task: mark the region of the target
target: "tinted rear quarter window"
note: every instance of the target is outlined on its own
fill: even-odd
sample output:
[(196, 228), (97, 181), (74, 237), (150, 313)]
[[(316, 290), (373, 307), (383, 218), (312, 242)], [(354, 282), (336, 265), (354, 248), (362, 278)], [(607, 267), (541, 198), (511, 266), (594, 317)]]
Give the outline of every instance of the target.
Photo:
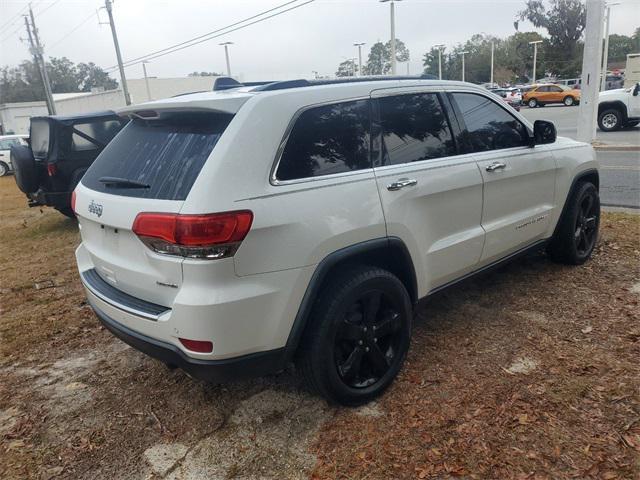
[(277, 180), (289, 180), (314, 177), (362, 169), (371, 168), (369, 155), (370, 127), (369, 100), (359, 100), (315, 107), (303, 111), (297, 119), (289, 135), (278, 165), (276, 176)]
[(493, 150), (522, 146), (527, 144), (528, 134), (526, 127), (517, 119), (493, 101), (481, 95), (468, 93), (454, 93), (452, 96), (457, 105), (466, 128), (463, 132), (463, 137), (473, 152)]
[(447, 118), (438, 97), (435, 93), (411, 94), (384, 97), (379, 99), (380, 124), (382, 132), (384, 149), (383, 164), (402, 164), (448, 156), (456, 154), (456, 147), (452, 137)]
[[(82, 179), (82, 183), (90, 189), (116, 195), (169, 200), (184, 200), (217, 142), (231, 120), (233, 116), (229, 114), (211, 113), (190, 113), (175, 114), (165, 119), (155, 120), (134, 119), (114, 138), (100, 154)], [(148, 188), (124, 188), (101, 182), (105, 177), (114, 177), (148, 185)]]

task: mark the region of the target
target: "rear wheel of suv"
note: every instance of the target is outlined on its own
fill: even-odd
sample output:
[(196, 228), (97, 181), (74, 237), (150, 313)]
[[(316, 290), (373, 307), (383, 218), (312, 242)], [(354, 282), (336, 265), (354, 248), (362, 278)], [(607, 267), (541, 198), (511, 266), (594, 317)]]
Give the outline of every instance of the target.
[(620, 111), (616, 109), (609, 109), (603, 111), (599, 113), (598, 118), (598, 125), (601, 130), (606, 132), (610, 131), (614, 131), (620, 129), (622, 125), (623, 121), (622, 115)]
[(380, 395), (391, 383), (401, 368), (408, 350), (411, 336), (412, 305), (406, 289), (400, 280), (388, 271), (376, 267), (360, 266), (347, 269), (331, 279), (315, 306), (301, 349), (300, 367), (307, 383), (312, 389), (332, 402), (350, 406), (361, 405)]
[(547, 249), (549, 256), (556, 262), (575, 265), (583, 264), (591, 255), (596, 244), (598, 234), (600, 217), (600, 202), (597, 188), (591, 182), (584, 182), (577, 185), (570, 199), (565, 212), (560, 221), (557, 231)]

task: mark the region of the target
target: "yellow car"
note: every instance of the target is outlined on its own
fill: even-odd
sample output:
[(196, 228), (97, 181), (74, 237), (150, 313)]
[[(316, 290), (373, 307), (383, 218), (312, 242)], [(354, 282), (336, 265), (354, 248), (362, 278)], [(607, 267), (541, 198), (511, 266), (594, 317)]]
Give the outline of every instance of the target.
[(553, 84), (539, 84), (533, 86), (530, 90), (525, 93), (523, 97), (523, 102), (531, 108), (548, 104), (561, 103), (567, 106), (571, 106), (579, 104), (581, 94), (580, 90), (570, 88), (566, 86)]

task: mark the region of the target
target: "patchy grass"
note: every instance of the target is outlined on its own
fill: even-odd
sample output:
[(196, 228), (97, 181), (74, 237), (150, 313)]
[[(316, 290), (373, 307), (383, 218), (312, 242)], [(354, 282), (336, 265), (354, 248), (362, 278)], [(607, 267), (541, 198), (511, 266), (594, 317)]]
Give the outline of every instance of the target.
[[(542, 255), (521, 260), (498, 271), (450, 289), (418, 306), (412, 347), (403, 373), (382, 399), (361, 409), (330, 408), (298, 387), (296, 378), (286, 375), (221, 386), (198, 383), (125, 346), (101, 328), (85, 302), (72, 254), (79, 240), (76, 224), (52, 210), (28, 209), (11, 177), (0, 179), (0, 478), (296, 478), (538, 478), (580, 478), (627, 479), (640, 477), (640, 316), (640, 217), (620, 213), (603, 216), (602, 237), (594, 260), (579, 268), (553, 265)], [(163, 466), (150, 461), (159, 451), (170, 453)]]
[(622, 214), (603, 215), (602, 236), (594, 259), (582, 267), (556, 266), (541, 255), (516, 262), (495, 273), (472, 280), (451, 289), (421, 305), (416, 316), (412, 346), (404, 372), (379, 404), (385, 415), (371, 418), (349, 410), (340, 410), (321, 429), (313, 451), (320, 457), (314, 472), (314, 478), (519, 478), (533, 479), (582, 478), (623, 479), (640, 478), (640, 235), (640, 217)]

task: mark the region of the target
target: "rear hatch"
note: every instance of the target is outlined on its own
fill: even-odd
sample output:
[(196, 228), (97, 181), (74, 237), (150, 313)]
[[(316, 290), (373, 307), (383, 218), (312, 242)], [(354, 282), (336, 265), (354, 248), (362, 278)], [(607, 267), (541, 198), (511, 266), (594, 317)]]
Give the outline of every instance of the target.
[(166, 112), (146, 111), (147, 118), (134, 118), (107, 146), (86, 173), (76, 191), (75, 209), (77, 214), (83, 243), (99, 276), (117, 289), (142, 300), (170, 307), (182, 283), (182, 257), (158, 254), (148, 248), (132, 230), (137, 214), (144, 212), (178, 213), (194, 182), (222, 134), (233, 117), (232, 113), (196, 111)]

